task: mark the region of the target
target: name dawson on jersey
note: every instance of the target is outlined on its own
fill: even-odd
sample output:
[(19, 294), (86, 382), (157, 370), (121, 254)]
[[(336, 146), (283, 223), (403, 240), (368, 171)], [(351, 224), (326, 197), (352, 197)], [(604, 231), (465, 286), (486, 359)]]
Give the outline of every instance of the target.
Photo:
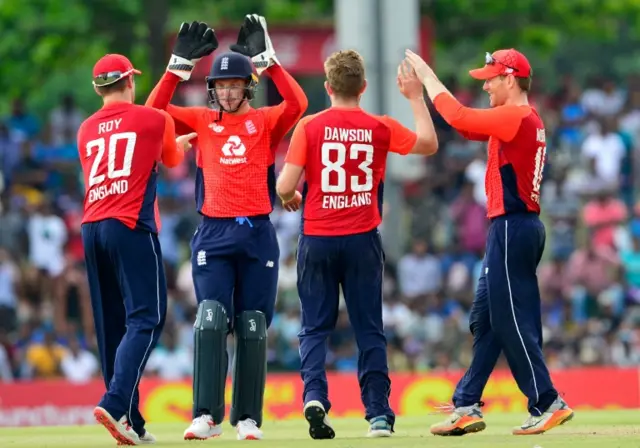
[(339, 128), (325, 126), (324, 135), (324, 139), (328, 141), (354, 142), (365, 143), (372, 143), (372, 130), (370, 129)]

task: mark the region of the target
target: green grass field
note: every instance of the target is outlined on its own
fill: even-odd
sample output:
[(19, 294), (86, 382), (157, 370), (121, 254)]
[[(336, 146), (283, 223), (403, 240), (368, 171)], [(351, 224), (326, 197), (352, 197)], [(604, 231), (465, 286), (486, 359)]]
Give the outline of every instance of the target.
[[(262, 447), (293, 447), (301, 443), (340, 448), (373, 447), (413, 448), (466, 447), (511, 447), (515, 448), (584, 447), (615, 448), (640, 447), (640, 411), (577, 411), (573, 421), (546, 434), (537, 436), (514, 436), (510, 434), (511, 427), (521, 423), (526, 416), (517, 414), (491, 414), (485, 416), (488, 426), (484, 432), (460, 437), (443, 438), (432, 436), (428, 430), (430, 424), (439, 420), (440, 416), (398, 418), (395, 435), (390, 439), (369, 439), (365, 437), (367, 426), (365, 421), (360, 419), (338, 419), (333, 422), (337, 434), (336, 439), (328, 441), (313, 441), (308, 437), (306, 421), (302, 420), (272, 421), (264, 423), (265, 439), (258, 442), (236, 441), (234, 430), (227, 423), (223, 437), (202, 442), (188, 442), (181, 439), (185, 424), (149, 424), (148, 429), (158, 437), (157, 447), (183, 447), (193, 443), (198, 447), (204, 446), (229, 447), (239, 444), (255, 443)], [(106, 447), (115, 446), (115, 442), (103, 427), (97, 426), (70, 427), (0, 428), (0, 448), (88, 447)]]

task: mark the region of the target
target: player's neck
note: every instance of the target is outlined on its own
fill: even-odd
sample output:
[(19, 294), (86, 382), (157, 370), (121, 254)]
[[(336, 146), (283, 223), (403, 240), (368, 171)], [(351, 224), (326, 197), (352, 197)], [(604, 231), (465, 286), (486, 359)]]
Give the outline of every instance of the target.
[(528, 97), (526, 93), (525, 92), (521, 92), (521, 93), (516, 94), (512, 97), (508, 98), (506, 102), (505, 101), (505, 105), (524, 106), (528, 106), (529, 104)]
[(103, 97), (103, 105), (106, 106), (119, 103), (131, 103), (131, 95), (127, 92), (117, 92)]
[(332, 98), (331, 102), (331, 106), (335, 108), (358, 108), (360, 107), (359, 100), (357, 99), (346, 99)]

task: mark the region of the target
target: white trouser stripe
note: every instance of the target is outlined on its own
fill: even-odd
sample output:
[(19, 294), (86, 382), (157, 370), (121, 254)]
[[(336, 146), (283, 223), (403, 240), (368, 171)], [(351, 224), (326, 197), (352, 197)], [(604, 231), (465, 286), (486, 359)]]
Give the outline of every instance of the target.
[(519, 328), (516, 316), (511, 287), (508, 266), (508, 220), (505, 220), (505, 241), (504, 248), (505, 256), (504, 260), (507, 283), (511, 308), (514, 324), (524, 351), (527, 360), (531, 371), (535, 393), (536, 403), (539, 401), (539, 394), (533, 366), (525, 345), (522, 335)]
[[(156, 289), (157, 311), (157, 315), (158, 319), (157, 326), (159, 326), (161, 321), (160, 302), (160, 277), (159, 279), (160, 271), (160, 264), (157, 253), (155, 249), (153, 238), (151, 234), (149, 235), (151, 246), (154, 254), (156, 265)], [(151, 333), (151, 337), (140, 364), (138, 368), (138, 373), (131, 395), (128, 418), (130, 420), (131, 418), (131, 413), (133, 404), (133, 400), (136, 388), (137, 388), (142, 375), (142, 368), (147, 355), (151, 349), (155, 332), (155, 327)], [(128, 422), (131, 424), (131, 421)]]

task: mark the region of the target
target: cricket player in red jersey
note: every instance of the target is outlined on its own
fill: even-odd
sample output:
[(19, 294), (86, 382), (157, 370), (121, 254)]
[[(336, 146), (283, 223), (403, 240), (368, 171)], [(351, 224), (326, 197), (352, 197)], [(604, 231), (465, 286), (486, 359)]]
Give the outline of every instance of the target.
[(327, 340), (335, 326), (338, 315), (339, 293), (341, 287), (359, 351), (358, 376), (366, 419), (369, 423), (368, 437), (390, 437), (393, 431), (395, 415), (389, 404), (390, 383), (382, 318), (382, 287), (384, 256), (380, 235), (377, 228), (381, 222), (384, 178), (388, 153), (432, 155), (437, 151), (438, 143), (432, 121), (424, 100), (422, 83), (408, 66), (399, 66), (397, 82), (402, 93), (409, 101), (414, 114), (416, 133), (389, 117), (369, 114), (358, 106), (366, 87), (364, 61), (356, 51), (348, 50), (335, 52), (325, 62), (326, 88), (331, 100), (331, 107), (323, 112), (303, 118), (294, 131), (283, 169), (277, 184), (277, 191), (285, 205), (296, 196), (296, 187), (304, 170), (305, 178), (302, 227), (297, 256), (298, 289), (302, 310), (302, 327), (299, 335), (303, 392), (304, 414), (310, 426), (309, 433), (313, 439), (332, 439), (335, 433), (326, 416), (330, 409), (325, 365), (327, 352)]
[[(230, 420), (240, 440), (262, 438), (261, 426), (266, 375), (266, 335), (273, 316), (277, 290), (280, 253), (275, 230), (269, 218), (275, 199), (275, 151), (282, 138), (296, 123), (307, 108), (307, 99), (299, 85), (278, 63), (263, 16), (251, 15), (246, 17), (239, 34), (238, 43), (231, 46), (232, 51), (216, 55), (206, 83), (207, 91), (215, 109), (204, 107), (175, 107), (169, 102), (179, 81), (188, 77), (193, 63), (190, 52), (207, 40), (207, 24), (195, 24), (179, 33), (168, 70), (150, 97), (148, 104), (166, 110), (181, 127), (198, 133), (196, 203), (203, 218), (191, 242), (193, 279), (199, 306), (196, 321), (193, 388), (193, 421), (184, 434), (184, 439), (205, 439), (221, 435), (225, 410), (225, 381), (227, 374), (227, 334), (233, 330), (235, 338), (235, 362)], [(261, 72), (269, 73), (284, 101), (277, 106), (253, 109), (250, 105)], [(291, 200), (294, 206), (302, 198), (299, 194)]]
[(545, 246), (545, 228), (540, 218), (540, 189), (546, 153), (545, 130), (542, 120), (535, 109), (527, 101), (532, 78), (532, 69), (526, 57), (513, 48), (486, 54), (484, 67), (470, 71), (471, 76), (484, 82), (484, 89), (489, 95), (491, 108), (484, 111), (462, 106), (439, 80), (429, 66), (416, 54), (407, 50), (407, 59), (422, 81), (437, 110), (448, 123), (468, 139), (488, 142), (488, 160), (485, 184), (488, 198), (488, 217), (491, 221), (482, 271), (470, 316), (470, 328), (474, 338), (472, 364), (457, 386), (453, 399), (453, 411), (446, 421), (432, 426), (431, 432), (438, 435), (459, 435), (483, 430), (486, 426), (481, 411), (481, 396), (501, 352), (505, 354), (513, 375), (520, 389), (528, 398), (529, 418), (512, 432), (517, 435), (540, 434), (568, 421), (573, 417), (573, 412), (554, 388), (542, 351), (541, 303), (536, 271)]
[(135, 90), (134, 74), (140, 74), (125, 56), (110, 53), (99, 60), (93, 68), (93, 88), (103, 98), (104, 106), (84, 121), (78, 131), (77, 142), (86, 191), (82, 224), (82, 235), (97, 338), (106, 392), (93, 412), (96, 418), (121, 445), (153, 444), (156, 438), (144, 429), (145, 422), (138, 408), (138, 385), (147, 361), (157, 342), (165, 321), (167, 295), (161, 250), (157, 235), (160, 228), (156, 196), (156, 185), (159, 163), (172, 168), (183, 160), (185, 150), (191, 148), (188, 142), (195, 134), (176, 138), (173, 120), (166, 112), (134, 104)]

